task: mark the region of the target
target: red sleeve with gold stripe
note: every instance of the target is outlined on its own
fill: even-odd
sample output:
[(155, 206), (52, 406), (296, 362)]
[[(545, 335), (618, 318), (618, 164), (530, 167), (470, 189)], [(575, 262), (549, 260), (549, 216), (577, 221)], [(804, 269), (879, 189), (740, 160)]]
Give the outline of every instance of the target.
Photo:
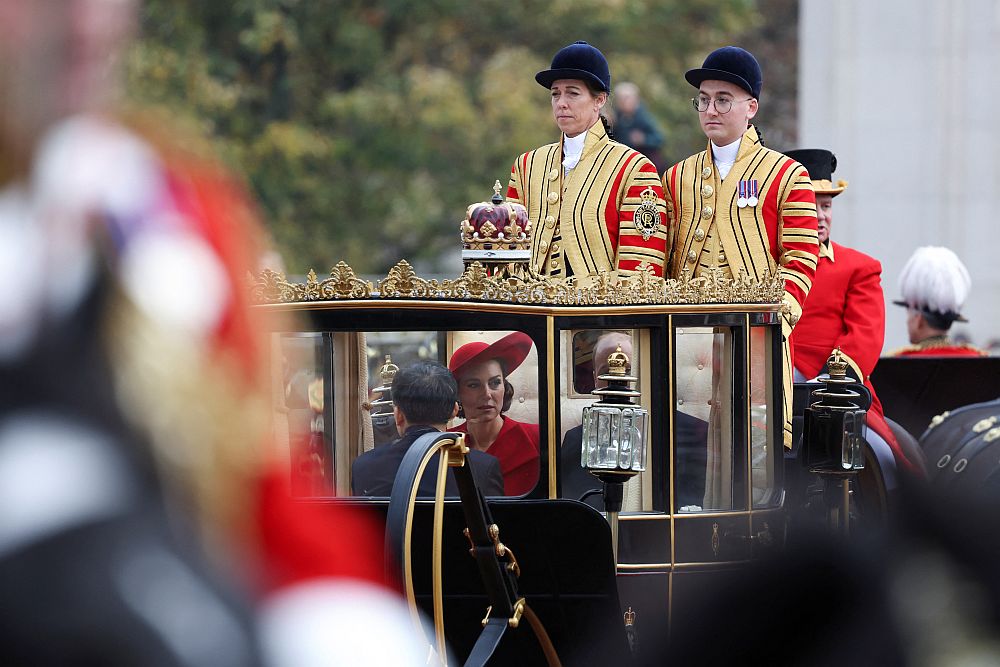
[(524, 153), (517, 158), (512, 166), (510, 178), (506, 195), (507, 201), (511, 201), (526, 205), (524, 196), (525, 184), (523, 179), (523, 175), (527, 161), (531, 153)]
[[(611, 220), (617, 220), (618, 255), (616, 265), (620, 274), (629, 274), (641, 271), (650, 271), (657, 276), (663, 276), (666, 254), (667, 232), (667, 219), (663, 188), (654, 164), (640, 153), (635, 152), (617, 174), (612, 192), (621, 192), (620, 202), (608, 200), (604, 217), (609, 225), (609, 235), (615, 232), (610, 227)], [(617, 211), (611, 208), (617, 204)]]
[(781, 224), (777, 258), (786, 293), (786, 302), (790, 309), (789, 324), (794, 325), (801, 315), (802, 307), (811, 288), (818, 260), (818, 244), (815, 193), (807, 171), (798, 163), (789, 158), (781, 167), (790, 171), (790, 178), (786, 182), (782, 198), (777, 204)]

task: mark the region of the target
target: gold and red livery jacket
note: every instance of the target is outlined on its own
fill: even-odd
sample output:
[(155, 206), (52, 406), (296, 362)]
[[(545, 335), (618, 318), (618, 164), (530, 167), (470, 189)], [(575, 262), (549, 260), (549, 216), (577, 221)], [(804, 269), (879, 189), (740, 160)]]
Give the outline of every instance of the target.
[(909, 468), (909, 462), (884, 418), (884, 412), (870, 379), (883, 347), (885, 327), (885, 304), (881, 281), (881, 263), (860, 251), (831, 242), (819, 247), (819, 259), (812, 287), (803, 312), (790, 337), (794, 366), (808, 378), (814, 378), (822, 372), (831, 353), (838, 347), (854, 374), (869, 391), (872, 399), (867, 416), (868, 426), (885, 440), (901, 464)]
[[(711, 146), (668, 169), (662, 178), (667, 201), (670, 238), (667, 273), (672, 278), (695, 277), (714, 269), (721, 270), (726, 277), (744, 275), (763, 280), (779, 272), (784, 281), (786, 314), (783, 319), (784, 347), (785, 445), (791, 447), (791, 395), (792, 373), (787, 338), (800, 316), (816, 270), (818, 249), (815, 195), (809, 175), (802, 165), (782, 154), (764, 147), (755, 128), (751, 126), (743, 135), (734, 164), (725, 179), (720, 179), (712, 157)], [(757, 206), (738, 207), (740, 182), (757, 182)]]
[(512, 168), (506, 199), (524, 204), (532, 225), (532, 267), (542, 275), (591, 275), (603, 271), (627, 274), (642, 270), (662, 276), (666, 245), (666, 210), (662, 189), (655, 166), (642, 154), (609, 138), (602, 123), (598, 121), (588, 130), (579, 164), (564, 175), (562, 140), (519, 155)]

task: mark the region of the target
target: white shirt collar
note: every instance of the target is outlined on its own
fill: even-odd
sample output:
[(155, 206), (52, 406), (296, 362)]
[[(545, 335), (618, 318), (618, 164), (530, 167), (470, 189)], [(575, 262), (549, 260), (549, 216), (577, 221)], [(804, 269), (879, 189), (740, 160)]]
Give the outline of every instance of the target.
[(587, 132), (582, 132), (574, 137), (563, 136), (563, 152), (564, 156), (563, 165), (565, 170), (569, 170), (575, 167), (578, 163), (582, 155), (587, 134)]
[(719, 146), (711, 142), (713, 158), (720, 175), (720, 179), (724, 179), (736, 160), (740, 144), (742, 140), (742, 135), (733, 142), (724, 146)]

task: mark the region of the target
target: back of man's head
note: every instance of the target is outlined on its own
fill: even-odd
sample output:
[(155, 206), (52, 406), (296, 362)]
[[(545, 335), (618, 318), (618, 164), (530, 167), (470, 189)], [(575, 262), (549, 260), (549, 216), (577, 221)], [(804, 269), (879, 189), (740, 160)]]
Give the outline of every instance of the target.
[(594, 359), (595, 377), (607, 373), (609, 369), (608, 362), (608, 357), (620, 347), (623, 353), (629, 357), (629, 369), (631, 368), (633, 359), (632, 338), (630, 334), (618, 331), (609, 331), (602, 334), (595, 343), (594, 350)]
[(893, 302), (920, 312), (929, 326), (936, 330), (947, 331), (955, 321), (966, 321), (961, 312), (971, 288), (970, 275), (965, 265), (951, 249), (938, 246), (924, 246), (917, 249), (909, 259), (900, 274), (899, 283), (902, 300)]
[(452, 418), (457, 400), (457, 385), (450, 371), (444, 366), (436, 362), (426, 361), (418, 361), (405, 367), (396, 373), (392, 386), (392, 393), (395, 406), (403, 413), (409, 425), (433, 425), (445, 423)]

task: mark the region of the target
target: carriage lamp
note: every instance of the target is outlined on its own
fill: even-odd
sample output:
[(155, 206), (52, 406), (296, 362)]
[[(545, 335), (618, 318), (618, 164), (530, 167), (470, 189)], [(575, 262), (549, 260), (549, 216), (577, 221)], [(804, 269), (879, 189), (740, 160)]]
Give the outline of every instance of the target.
[(856, 381), (846, 376), (848, 365), (838, 347), (828, 359), (829, 376), (820, 378), (825, 387), (813, 391), (812, 395), (818, 399), (806, 408), (803, 447), (804, 460), (808, 469), (824, 478), (825, 502), (830, 510), (838, 509), (840, 528), (846, 535), (849, 528), (850, 491), (850, 478), (864, 467), (863, 447), (866, 431), (866, 411), (854, 402), (861, 395), (849, 387)]
[(608, 373), (597, 378), (608, 383), (592, 391), (601, 400), (583, 409), (582, 432), (581, 465), (602, 482), (605, 507), (612, 530), (613, 547), (617, 560), (617, 518), (622, 506), (624, 482), (646, 469), (646, 433), (647, 411), (632, 401), (642, 394), (629, 385), (638, 381), (637, 377), (628, 375), (629, 359), (619, 346), (608, 358)]
[(526, 278), (530, 274), (531, 244), (531, 226), (525, 206), (515, 202), (506, 202), (500, 193), (502, 187), (498, 179), (493, 186), (494, 193), (490, 201), (470, 205), (460, 226), (463, 247), (462, 254), (464, 268), (468, 270), (475, 261), (481, 264), (489, 275), (499, 278)]
[(862, 446), (865, 436), (865, 423), (866, 411), (854, 402), (860, 398), (860, 394), (849, 387), (856, 381), (846, 375), (848, 364), (838, 347), (828, 359), (829, 376), (820, 378), (825, 387), (813, 391), (812, 395), (817, 399), (806, 409), (804, 451), (806, 464), (811, 472), (822, 474), (849, 474), (864, 468)]
[(380, 426), (394, 421), (393, 412), (392, 384), (399, 367), (391, 361), (391, 355), (386, 354), (384, 363), (379, 370), (379, 375), (382, 383), (372, 391), (379, 393), (379, 398), (371, 402), (370, 409), (374, 426)]

